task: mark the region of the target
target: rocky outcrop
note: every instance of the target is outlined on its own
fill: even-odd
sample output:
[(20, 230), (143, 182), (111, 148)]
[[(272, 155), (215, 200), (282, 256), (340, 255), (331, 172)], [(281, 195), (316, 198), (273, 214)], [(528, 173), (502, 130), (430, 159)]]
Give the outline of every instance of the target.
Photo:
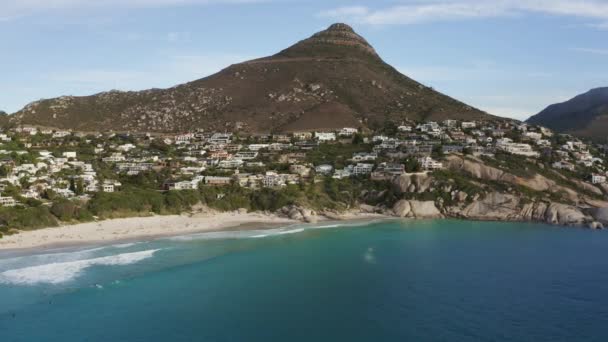
[[(474, 177), (482, 180), (503, 182), (527, 187), (535, 191), (549, 191), (555, 193), (561, 193), (565, 195), (569, 201), (575, 202), (579, 202), (579, 194), (575, 191), (569, 188), (559, 185), (554, 181), (536, 173), (533, 177), (527, 178), (517, 176), (494, 167), (488, 166), (478, 159), (470, 157), (449, 156), (447, 159), (447, 167), (453, 170), (463, 171)], [(601, 191), (588, 183), (581, 182), (580, 186), (586, 190), (601, 195)]]
[(395, 216), (400, 217), (407, 217), (411, 212), (411, 206), (408, 200), (399, 200), (393, 207), (393, 211)]
[(555, 203), (551, 203), (548, 207), (545, 213), (545, 222), (552, 224), (557, 224), (561, 225), (574, 226), (572, 225), (579, 226), (584, 225), (593, 221), (593, 219), (587, 216), (581, 212), (578, 208), (571, 206), (563, 204)]
[(293, 220), (302, 221), (309, 223), (314, 223), (318, 221), (316, 213), (312, 210), (293, 205), (289, 205), (278, 210), (277, 214), (288, 218)]
[(491, 193), (481, 200), (475, 201), (463, 209), (461, 213), (461, 217), (484, 220), (513, 220), (518, 218), (520, 214), (520, 201), (518, 197), (511, 195), (496, 193)]
[(413, 174), (404, 174), (400, 176), (395, 178), (393, 182), (396, 188), (399, 193), (422, 193), (427, 191), (432, 187), (433, 178), (426, 173), (417, 173)]
[(301, 45), (317, 45), (321, 44), (356, 47), (373, 55), (377, 56), (376, 52), (370, 44), (362, 37), (356, 33), (349, 25), (341, 23), (337, 23), (330, 26), (328, 29), (315, 34), (311, 37), (299, 43)]
[(394, 205), (392, 210), (395, 216), (400, 217), (410, 217), (424, 219), (440, 218), (444, 216), (436, 206), (434, 201), (416, 201), (400, 200)]
[(543, 202), (523, 203), (519, 197), (513, 195), (494, 192), (489, 194), (481, 200), (475, 201), (463, 209), (459, 212), (452, 211), (452, 213), (464, 218), (482, 220), (528, 221), (545, 222), (551, 224), (570, 226), (585, 226), (596, 221), (593, 217), (585, 214), (582, 210), (574, 206), (558, 203), (547, 203)]
[(590, 193), (601, 196), (603, 194), (602, 190), (595, 186), (586, 182), (585, 182), (578, 180), (572, 180), (579, 188)]
[(433, 201), (410, 201), (411, 209), (412, 216), (416, 218), (439, 218), (443, 217), (443, 216)]
[(608, 208), (594, 208), (590, 210), (589, 210), (591, 215), (593, 216), (595, 220), (600, 222), (605, 225), (608, 225)]

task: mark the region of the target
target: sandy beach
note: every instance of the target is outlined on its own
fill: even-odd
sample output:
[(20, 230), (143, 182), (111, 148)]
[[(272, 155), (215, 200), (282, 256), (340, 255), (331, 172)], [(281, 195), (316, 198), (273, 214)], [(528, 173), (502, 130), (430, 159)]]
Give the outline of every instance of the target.
[[(193, 214), (123, 218), (99, 221), (28, 231), (22, 231), (18, 234), (6, 236), (0, 239), (0, 251), (37, 249), (59, 246), (74, 246), (100, 243), (100, 244), (124, 241), (130, 241), (229, 230), (264, 229), (270, 229), (293, 224), (300, 224), (304, 222), (272, 214), (260, 212), (217, 212), (212, 210)], [(322, 216), (314, 216), (317, 221), (336, 221), (378, 219), (387, 217), (379, 214), (370, 214), (352, 211), (330, 217)]]
[(265, 228), (275, 228), (281, 225), (288, 225), (302, 222), (269, 214), (261, 213), (226, 212), (212, 212), (186, 215), (138, 217), (107, 220), (28, 231), (23, 231), (18, 234), (3, 237), (0, 241), (0, 250), (12, 250), (40, 248), (55, 246), (64, 246), (102, 243), (191, 234), (205, 232), (238, 229)]

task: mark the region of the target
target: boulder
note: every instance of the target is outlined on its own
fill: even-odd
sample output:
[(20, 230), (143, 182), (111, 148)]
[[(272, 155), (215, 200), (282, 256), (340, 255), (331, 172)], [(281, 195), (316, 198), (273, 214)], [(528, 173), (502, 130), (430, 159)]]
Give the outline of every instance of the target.
[(304, 221), (308, 223), (315, 223), (319, 220), (318, 219), (315, 212), (311, 210), (302, 208), (300, 208), (300, 213)]
[(563, 204), (557, 203), (553, 203), (548, 206), (545, 216), (545, 221), (552, 224), (566, 225), (568, 226), (576, 225), (578, 226), (583, 225), (587, 222), (592, 220), (585, 215), (582, 211), (575, 207)]
[(404, 174), (394, 179), (393, 183), (399, 193), (411, 193), (415, 192), (420, 193), (426, 192), (431, 186), (433, 179), (432, 177), (425, 173), (418, 173), (414, 174)]
[(596, 222), (592, 222), (589, 224), (589, 228), (592, 229), (603, 229), (604, 227), (602, 223), (595, 221)]
[(433, 201), (409, 201), (412, 217), (428, 219), (433, 218), (439, 218), (443, 217), (443, 216)]
[(364, 213), (377, 213), (379, 212), (379, 208), (377, 208), (377, 207), (365, 204), (361, 204), (359, 207), (361, 212)]
[(518, 197), (511, 195), (494, 192), (486, 195), (484, 199), (475, 201), (463, 209), (462, 216), (474, 219), (499, 220), (505, 220), (518, 219), (520, 215), (520, 201)]
[(590, 213), (596, 221), (603, 223), (603, 224), (608, 225), (608, 208), (595, 208), (590, 210)]
[(393, 212), (395, 216), (402, 217), (407, 217), (411, 212), (411, 206), (408, 200), (399, 200), (393, 207)]

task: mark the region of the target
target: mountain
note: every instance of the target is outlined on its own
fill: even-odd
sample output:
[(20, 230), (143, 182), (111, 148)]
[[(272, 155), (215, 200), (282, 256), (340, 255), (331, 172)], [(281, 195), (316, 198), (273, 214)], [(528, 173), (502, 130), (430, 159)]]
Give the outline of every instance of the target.
[(606, 141), (608, 129), (608, 87), (597, 88), (563, 103), (555, 104), (548, 107), (537, 115), (533, 116), (527, 120), (528, 123), (542, 125), (559, 132), (568, 133), (585, 138), (589, 138), (600, 141)]
[(33, 102), (14, 115), (14, 123), (84, 131), (98, 131), (102, 130), (168, 132), (191, 130), (195, 128), (218, 130), (240, 129), (252, 132), (289, 131), (382, 125), (387, 120), (401, 122), (406, 119), (417, 120), (442, 120), (448, 118), (468, 120), (496, 118), (433, 90), (403, 75), (382, 60), (372, 46), (346, 24), (335, 24), (326, 29), (272, 56), (233, 65), (211, 76), (167, 89), (154, 89), (136, 92), (111, 91), (84, 97), (67, 96)]
[(9, 116), (5, 111), (0, 110), (0, 127), (5, 127), (8, 125), (10, 117)]

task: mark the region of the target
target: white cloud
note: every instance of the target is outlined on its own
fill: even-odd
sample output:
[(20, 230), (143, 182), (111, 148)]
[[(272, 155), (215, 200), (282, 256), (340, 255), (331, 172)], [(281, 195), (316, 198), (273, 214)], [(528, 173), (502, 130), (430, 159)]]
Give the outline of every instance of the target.
[(189, 32), (169, 32), (166, 37), (169, 42), (171, 43), (186, 42), (190, 42), (191, 40), (191, 33)]
[(603, 22), (594, 24), (590, 24), (587, 26), (592, 27), (601, 30), (608, 30), (608, 21), (605, 21), (607, 22)]
[(489, 0), (485, 1), (465, 0), (432, 0), (424, 2), (411, 0), (399, 5), (377, 9), (361, 6), (342, 7), (318, 13), (320, 17), (351, 21), (373, 25), (403, 25), (430, 22), (503, 17), (520, 15), (533, 12), (550, 15), (567, 16), (601, 20), (608, 19), (608, 2), (598, 0)]
[(573, 51), (587, 53), (599, 55), (608, 55), (608, 49), (588, 48), (572, 48), (571, 50)]
[(239, 4), (265, 2), (273, 0), (0, 0), (0, 21), (6, 21), (11, 20), (17, 17), (36, 13), (60, 10), (89, 9), (137, 8), (151, 8), (192, 5), (225, 4)]

